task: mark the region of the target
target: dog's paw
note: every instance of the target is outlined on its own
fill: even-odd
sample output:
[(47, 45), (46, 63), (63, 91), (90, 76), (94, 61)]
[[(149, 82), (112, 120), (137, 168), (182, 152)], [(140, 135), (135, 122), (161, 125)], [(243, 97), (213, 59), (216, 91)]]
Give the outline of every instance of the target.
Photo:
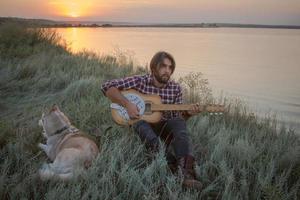
[(47, 145), (40, 143), (38, 145), (39, 149), (40, 148), (46, 152), (48, 151)]

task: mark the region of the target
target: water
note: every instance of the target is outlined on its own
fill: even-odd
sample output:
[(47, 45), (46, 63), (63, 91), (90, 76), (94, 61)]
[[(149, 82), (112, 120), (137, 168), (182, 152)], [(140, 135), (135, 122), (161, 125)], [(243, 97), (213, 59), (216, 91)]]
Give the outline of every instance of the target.
[(300, 132), (300, 30), (278, 29), (251, 29), (229, 28), (64, 28), (56, 30), (71, 44), (72, 51), (79, 51), (83, 49), (91, 50), (101, 54), (114, 53), (118, 49), (126, 52), (131, 55), (143, 66), (147, 65), (154, 53), (160, 50), (164, 50), (170, 52), (175, 58), (177, 64), (174, 77), (184, 76), (190, 72), (202, 72), (208, 80), (215, 94), (219, 94), (222, 92), (224, 96), (237, 97), (246, 101), (252, 110), (260, 116), (272, 113), (275, 113), (280, 121), (286, 122), (293, 128)]

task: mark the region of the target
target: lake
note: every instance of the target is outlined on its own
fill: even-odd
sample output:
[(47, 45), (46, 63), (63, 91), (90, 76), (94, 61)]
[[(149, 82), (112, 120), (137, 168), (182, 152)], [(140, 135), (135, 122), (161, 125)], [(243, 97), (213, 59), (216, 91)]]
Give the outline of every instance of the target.
[(176, 63), (176, 70), (174, 76), (178, 78), (192, 72), (202, 72), (207, 79), (216, 96), (220, 95), (242, 99), (248, 104), (252, 111), (256, 113), (260, 116), (263, 116), (275, 113), (280, 121), (286, 122), (299, 133), (300, 131), (300, 30), (284, 29), (227, 28), (60, 28), (56, 30), (69, 43), (72, 50), (76, 52), (85, 49), (89, 50), (102, 54), (113, 54), (120, 51), (134, 57), (138, 64), (145, 66), (149, 63), (152, 57), (157, 51), (162, 50), (168, 51), (175, 57)]

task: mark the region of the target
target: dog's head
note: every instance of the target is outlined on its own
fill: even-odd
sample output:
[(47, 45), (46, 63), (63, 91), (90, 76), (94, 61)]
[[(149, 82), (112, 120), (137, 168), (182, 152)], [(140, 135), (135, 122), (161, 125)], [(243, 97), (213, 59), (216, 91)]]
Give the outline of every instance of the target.
[(59, 106), (54, 105), (48, 112), (44, 112), (42, 115), (41, 119), (39, 121), (39, 125), (43, 127), (44, 131), (44, 134), (48, 137), (49, 137), (58, 133), (70, 127), (71, 125), (70, 121), (69, 120), (64, 114), (63, 111), (62, 113), (58, 107)]

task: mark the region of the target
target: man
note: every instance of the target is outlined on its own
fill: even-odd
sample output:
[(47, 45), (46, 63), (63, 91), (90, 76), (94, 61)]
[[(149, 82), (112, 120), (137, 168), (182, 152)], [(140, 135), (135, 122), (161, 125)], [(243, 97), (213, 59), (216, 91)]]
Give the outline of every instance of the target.
[[(139, 112), (137, 106), (126, 99), (120, 92), (120, 90), (130, 89), (134, 89), (143, 94), (156, 94), (160, 96), (163, 104), (182, 104), (182, 90), (179, 84), (169, 79), (175, 70), (175, 61), (172, 55), (166, 52), (158, 52), (153, 57), (150, 63), (151, 74), (148, 74), (140, 76), (135, 76), (112, 80), (105, 82), (102, 86), (102, 91), (112, 102), (120, 104), (127, 109), (128, 114), (131, 119), (139, 119)], [(191, 116), (199, 113), (199, 105), (195, 104), (193, 110), (187, 112), (167, 111), (163, 112), (162, 118), (160, 122), (155, 124), (150, 124), (145, 121), (141, 120), (132, 125), (134, 129), (149, 150), (153, 152), (158, 152), (159, 137), (164, 141), (168, 149), (169, 146), (173, 147), (176, 159), (175, 162), (181, 170), (184, 176), (183, 187), (201, 189), (203, 184), (195, 179), (194, 158), (192, 155), (190, 140), (187, 133), (186, 123), (185, 121)], [(167, 159), (170, 164), (172, 156), (171, 157), (167, 155)]]

